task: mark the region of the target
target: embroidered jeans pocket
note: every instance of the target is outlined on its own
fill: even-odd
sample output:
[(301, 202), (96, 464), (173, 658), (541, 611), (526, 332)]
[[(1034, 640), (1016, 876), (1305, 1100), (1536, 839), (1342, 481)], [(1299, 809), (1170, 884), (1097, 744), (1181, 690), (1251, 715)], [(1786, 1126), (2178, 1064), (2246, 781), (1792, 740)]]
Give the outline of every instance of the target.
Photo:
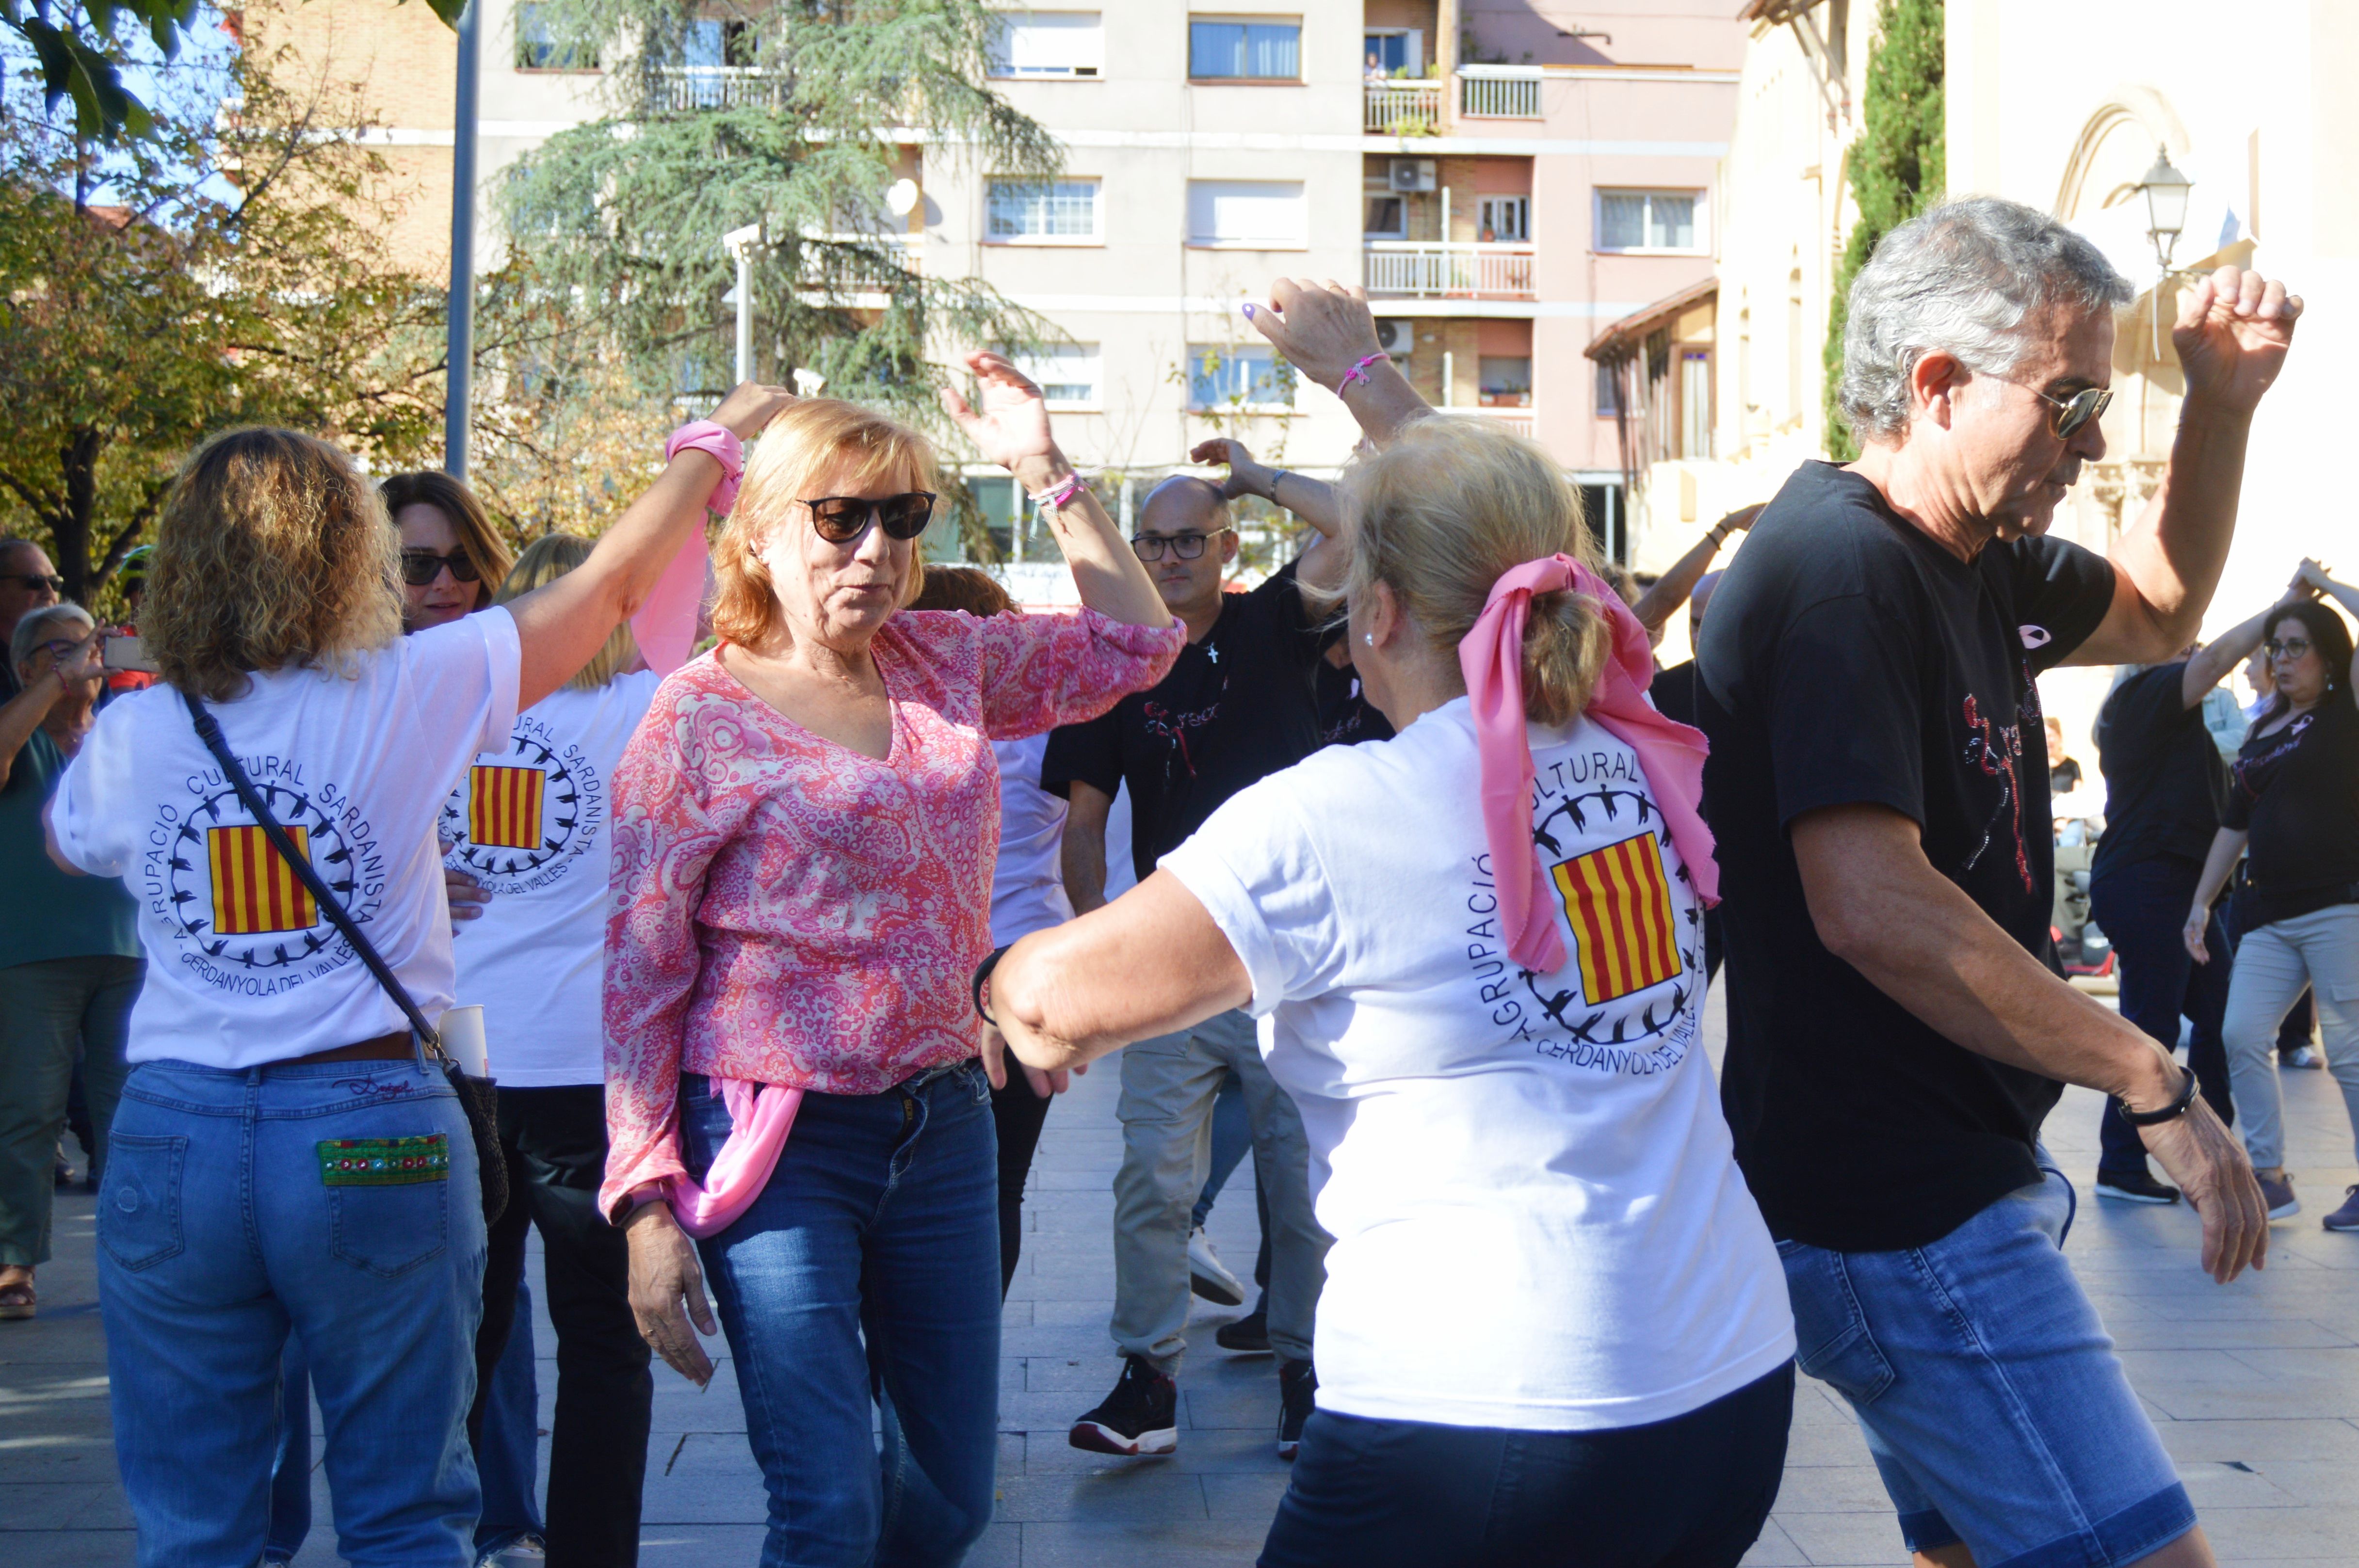
[(1869, 1329), (1843, 1254), (1791, 1241), (1778, 1241), (1777, 1247), (1786, 1272), (1799, 1348), (1797, 1362), (1802, 1371), (1831, 1385), (1855, 1405), (1870, 1404), (1893, 1383), (1895, 1372)]
[(182, 1251), (181, 1177), (188, 1141), (185, 1137), (116, 1133), (108, 1139), (103, 1186), (98, 1211), (98, 1238), (116, 1263), (126, 1270), (141, 1271)]
[(398, 1278), (444, 1251), (448, 1242), (450, 1190), (448, 1139), (440, 1134), (415, 1138), (321, 1141), (318, 1149), (321, 1180), (328, 1195), (331, 1254), (381, 1278)]

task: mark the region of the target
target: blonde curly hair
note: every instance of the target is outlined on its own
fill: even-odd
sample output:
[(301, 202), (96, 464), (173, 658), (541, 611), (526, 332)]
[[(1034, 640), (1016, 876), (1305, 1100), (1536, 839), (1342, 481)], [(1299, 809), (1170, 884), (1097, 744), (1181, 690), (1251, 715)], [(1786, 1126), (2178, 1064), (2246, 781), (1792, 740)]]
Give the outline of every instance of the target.
[[(1453, 670), (1459, 644), (1478, 620), (1499, 577), (1517, 565), (1561, 553), (1598, 571), (1601, 559), (1574, 488), (1543, 449), (1485, 421), (1432, 416), (1411, 424), (1388, 448), (1349, 470), (1343, 489), (1349, 564), (1346, 597), (1360, 596), (1382, 580)], [(1527, 717), (1549, 725), (1567, 722), (1585, 708), (1611, 648), (1606, 617), (1587, 595), (1568, 589), (1533, 596), (1523, 643), (1523, 685)]]
[[(492, 604), (505, 605), (560, 578), (587, 561), (594, 546), (592, 539), (559, 531), (532, 541), (516, 559), (489, 600)], [(638, 660), (641, 654), (630, 623), (626, 619), (612, 633), (599, 652), (565, 684), (570, 690), (594, 690), (605, 685)]]
[(345, 453), (321, 439), (286, 429), (254, 427), (229, 431), (206, 441), (185, 461), (162, 510), (139, 625), (162, 679), (182, 691), (220, 701), (239, 696), (252, 673), (294, 667), (343, 669), (355, 655), (391, 646), (402, 633), (397, 539), (379, 496)]

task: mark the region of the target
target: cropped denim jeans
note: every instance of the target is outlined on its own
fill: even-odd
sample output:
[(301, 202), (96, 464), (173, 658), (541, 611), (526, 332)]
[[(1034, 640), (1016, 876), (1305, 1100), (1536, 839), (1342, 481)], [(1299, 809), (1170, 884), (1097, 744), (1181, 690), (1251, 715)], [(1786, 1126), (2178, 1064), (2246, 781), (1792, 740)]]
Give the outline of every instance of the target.
[(362, 1062), (225, 1070), (166, 1060), (134, 1068), (114, 1121), (99, 1202), (99, 1274), (119, 1464), (145, 1567), (255, 1563), (265, 1551), (280, 1418), (282, 1351), (299, 1335), (322, 1417), (340, 1555), (355, 1568), (470, 1568), (479, 1487), (466, 1437), (485, 1241), (473, 1145), (462, 1110), (441, 1075), (420, 1063)]
[[(770, 1502), (760, 1568), (950, 1568), (989, 1526), (994, 1504), (1000, 1316), (996, 1144), (986, 1076), (973, 1060), (921, 1073), (878, 1095), (806, 1094), (769, 1183), (734, 1224), (698, 1244), (734, 1363), (750, 1441)], [(679, 1100), (684, 1165), (701, 1181), (732, 1126), (725, 1103), (701, 1075), (682, 1074)], [(873, 1433), (881, 1407), (883, 1453)]]

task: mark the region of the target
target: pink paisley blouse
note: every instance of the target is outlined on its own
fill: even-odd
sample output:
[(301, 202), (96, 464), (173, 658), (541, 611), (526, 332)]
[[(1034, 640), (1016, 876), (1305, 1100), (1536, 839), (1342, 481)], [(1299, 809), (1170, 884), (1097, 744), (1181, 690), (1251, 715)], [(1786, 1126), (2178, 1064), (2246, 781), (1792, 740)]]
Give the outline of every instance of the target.
[(1085, 609), (1077, 615), (978, 618), (957, 612), (900, 612), (870, 643), (893, 713), (889, 755), (881, 762), (801, 729), (748, 691), (709, 653), (666, 678), (616, 772), (603, 1005), (611, 1147), (600, 1203), (606, 1213), (637, 1186), (682, 1173), (676, 1119), (681, 1071), (838, 1094), (875, 1094), (922, 1069), (974, 1055), (982, 1028), (971, 1003), (970, 975), (990, 948), (989, 907), (998, 834), (998, 778), (990, 742), (1091, 719), (1167, 674), (1185, 640), (1182, 626), (1128, 627)]

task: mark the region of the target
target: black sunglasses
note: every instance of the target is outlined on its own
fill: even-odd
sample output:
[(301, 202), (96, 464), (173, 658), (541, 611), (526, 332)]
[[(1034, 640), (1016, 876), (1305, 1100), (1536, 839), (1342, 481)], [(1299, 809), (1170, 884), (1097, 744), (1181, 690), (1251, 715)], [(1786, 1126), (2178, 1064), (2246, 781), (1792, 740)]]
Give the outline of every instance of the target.
[(2029, 389), (2057, 411), (2051, 417), (2051, 429), (2059, 439), (2068, 439), (2092, 420), (2102, 416), (2110, 405), (2114, 394), (2107, 388), (2089, 387), (2066, 399), (2060, 399), (2036, 388)]
[(23, 574), (7, 574), (0, 579), (19, 584), (30, 591), (38, 592), (46, 587), (50, 592), (61, 594), (66, 584), (61, 576), (27, 573)]
[(426, 587), (434, 582), (441, 570), (447, 566), (455, 582), (471, 583), (479, 580), (478, 568), (463, 552), (444, 556), (420, 549), (405, 549), (402, 553), (402, 568), (405, 583), (414, 587)]
[(811, 510), (815, 529), (822, 539), (840, 546), (856, 544), (875, 521), (889, 538), (899, 541), (912, 540), (923, 533), (929, 524), (938, 497), (934, 492), (908, 492), (877, 500), (848, 497), (826, 497), (801, 502)]
[(1188, 532), (1169, 535), (1135, 535), (1129, 540), (1135, 554), (1142, 562), (1154, 562), (1161, 557), (1167, 546), (1178, 560), (1193, 560), (1201, 557), (1210, 539), (1232, 530), (1222, 527), (1206, 533)]

